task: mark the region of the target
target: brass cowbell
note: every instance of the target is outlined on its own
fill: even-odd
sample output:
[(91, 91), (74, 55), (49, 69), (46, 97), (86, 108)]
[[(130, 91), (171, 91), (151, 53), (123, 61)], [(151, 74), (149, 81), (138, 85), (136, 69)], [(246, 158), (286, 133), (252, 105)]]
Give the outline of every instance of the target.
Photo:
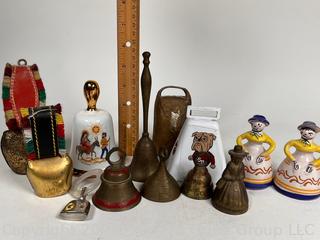
[[(125, 153), (118, 148), (114, 148), (106, 155), (106, 160), (109, 162), (110, 166), (106, 168), (104, 172), (101, 176), (101, 184), (99, 188), (92, 198), (94, 205), (102, 210), (109, 211), (122, 211), (127, 210), (136, 206), (140, 202), (141, 198), (140, 194), (133, 184), (132, 179), (129, 168), (125, 166)], [(119, 160), (115, 161), (111, 161), (110, 157), (114, 152), (118, 152), (119, 156)]]

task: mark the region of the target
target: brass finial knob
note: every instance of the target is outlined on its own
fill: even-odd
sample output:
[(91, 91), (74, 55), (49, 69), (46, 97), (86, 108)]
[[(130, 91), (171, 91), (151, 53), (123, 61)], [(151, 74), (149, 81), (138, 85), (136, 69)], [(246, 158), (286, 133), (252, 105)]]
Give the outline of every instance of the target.
[(87, 109), (88, 111), (92, 110), (96, 110), (96, 103), (98, 99), (100, 92), (99, 84), (96, 81), (92, 80), (88, 80), (84, 85), (84, 94), (86, 98), (87, 102)]

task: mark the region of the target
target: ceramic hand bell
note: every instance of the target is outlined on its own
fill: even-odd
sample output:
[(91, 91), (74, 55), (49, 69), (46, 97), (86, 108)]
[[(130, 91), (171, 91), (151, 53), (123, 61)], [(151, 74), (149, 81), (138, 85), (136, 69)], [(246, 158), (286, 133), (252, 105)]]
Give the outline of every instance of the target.
[(72, 133), (71, 148), (70, 152), (73, 160), (75, 175), (79, 175), (87, 171), (95, 169), (105, 169), (108, 163), (105, 159), (106, 155), (115, 145), (113, 123), (110, 113), (104, 110), (96, 108), (96, 105), (100, 92), (99, 84), (91, 79), (84, 84), (84, 94), (87, 101), (87, 109), (79, 112), (74, 116)]

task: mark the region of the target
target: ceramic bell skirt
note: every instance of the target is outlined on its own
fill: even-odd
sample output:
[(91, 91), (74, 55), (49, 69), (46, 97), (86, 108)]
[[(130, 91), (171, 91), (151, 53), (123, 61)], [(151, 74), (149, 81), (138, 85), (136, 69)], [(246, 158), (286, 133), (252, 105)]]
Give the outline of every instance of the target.
[(107, 154), (115, 145), (113, 125), (112, 117), (107, 111), (101, 110), (94, 111), (81, 111), (76, 114), (74, 118), (73, 124), (71, 146), (70, 153), (73, 160), (74, 169), (85, 171), (96, 169), (100, 169), (104, 170), (108, 165), (107, 160), (106, 162), (105, 158)]
[(293, 154), (296, 160), (296, 166), (293, 161), (287, 158), (281, 163), (277, 171), (274, 179), (274, 183), (277, 190), (286, 196), (302, 200), (310, 200), (319, 197), (320, 193), (320, 168), (310, 165), (310, 164), (314, 159), (313, 153), (305, 153), (297, 151)]
[[(213, 169), (208, 166), (208, 170), (212, 178), (213, 184), (214, 184), (221, 178), (223, 171), (226, 167), (226, 163), (219, 127), (218, 120), (220, 116), (220, 109), (216, 108), (196, 108), (188, 105), (187, 118), (182, 128), (175, 144), (167, 161), (167, 166), (168, 170), (173, 177), (180, 183), (184, 180), (190, 170), (194, 168), (194, 162), (187, 158), (195, 152), (191, 148), (193, 141), (192, 133), (197, 132), (202, 132), (213, 133), (216, 137), (213, 143), (213, 145), (210, 151), (215, 157), (215, 163), (216, 167)], [(216, 117), (192, 116), (192, 112), (195, 113), (199, 111), (208, 112), (216, 112)]]
[(246, 151), (251, 155), (244, 158), (243, 162), (245, 171), (245, 177), (244, 182), (247, 188), (256, 189), (262, 189), (272, 185), (273, 172), (272, 169), (272, 159), (264, 159), (261, 161), (258, 160), (259, 155), (265, 151), (262, 143), (252, 142), (247, 142), (244, 146), (245, 151)]

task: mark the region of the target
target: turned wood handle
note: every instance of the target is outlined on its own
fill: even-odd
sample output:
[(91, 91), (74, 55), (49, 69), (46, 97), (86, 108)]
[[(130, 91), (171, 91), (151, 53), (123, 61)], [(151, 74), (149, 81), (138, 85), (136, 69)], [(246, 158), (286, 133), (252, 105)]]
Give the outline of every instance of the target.
[(148, 134), (148, 114), (150, 97), (151, 87), (152, 82), (151, 78), (151, 74), (149, 68), (150, 61), (149, 59), (151, 54), (149, 52), (145, 52), (141, 55), (143, 56), (143, 61), (144, 67), (142, 72), (141, 81), (141, 87), (143, 106), (143, 134)]
[(84, 95), (87, 101), (87, 110), (96, 110), (96, 104), (99, 97), (100, 91), (99, 85), (97, 81), (92, 80), (88, 80), (84, 85), (83, 89), (84, 91)]

